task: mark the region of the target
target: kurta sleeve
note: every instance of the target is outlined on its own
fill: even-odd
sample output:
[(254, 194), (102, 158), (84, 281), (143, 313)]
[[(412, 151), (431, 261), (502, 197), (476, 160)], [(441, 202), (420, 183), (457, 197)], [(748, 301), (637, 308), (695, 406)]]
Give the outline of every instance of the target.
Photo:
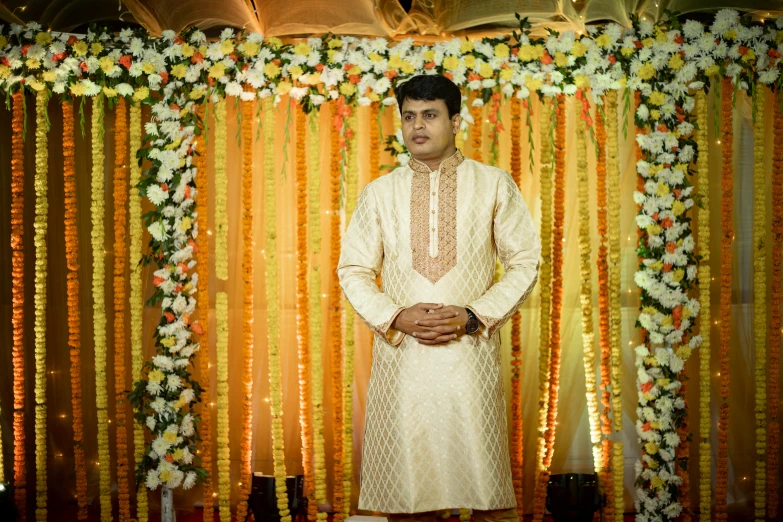
[(369, 184), (361, 193), (351, 220), (344, 235), (337, 273), (342, 288), (348, 300), (362, 320), (377, 334), (385, 338), (391, 345), (398, 346), (406, 334), (390, 327), (396, 318), (405, 308), (396, 303), (378, 288), (376, 280), (381, 270), (384, 255), (379, 213), (372, 188)]
[(529, 211), (518, 188), (508, 173), (503, 173), (498, 183), (493, 225), (493, 236), (499, 258), (505, 269), (505, 273), (501, 279), (490, 287), (482, 296), (465, 306), (473, 311), (481, 323), (478, 335), (488, 340), (513, 315), (527, 298), (534, 287), (537, 280), (541, 247), (540, 240)]

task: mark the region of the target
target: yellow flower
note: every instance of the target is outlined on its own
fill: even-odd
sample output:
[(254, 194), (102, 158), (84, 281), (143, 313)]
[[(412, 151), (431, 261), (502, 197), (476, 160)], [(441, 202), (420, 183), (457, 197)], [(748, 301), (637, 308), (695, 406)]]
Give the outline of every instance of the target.
[[(661, 260), (657, 260), (657, 261), (649, 266), (649, 268), (655, 271), (659, 271), (662, 270), (663, 266), (663, 262)], [(654, 315), (655, 311), (653, 311)]]
[(71, 85), (69, 89), (72, 94), (76, 96), (80, 96), (84, 94), (85, 90), (84, 86), (80, 83), (76, 83), (76, 84)]
[(658, 109), (654, 109), (650, 111), (650, 116), (652, 120), (652, 121), (656, 121), (660, 119), (660, 112)]
[(201, 98), (206, 95), (206, 91), (203, 87), (201, 88), (197, 88), (190, 92), (190, 99), (195, 100), (197, 100)]
[(163, 440), (170, 444), (172, 444), (176, 442), (177, 436), (176, 434), (170, 431), (166, 431), (163, 435)]
[(339, 38), (335, 38), (335, 39), (330, 40), (328, 45), (329, 49), (334, 49), (342, 47), (342, 42)]
[(654, 476), (651, 480), (651, 486), (656, 489), (662, 489), (664, 484), (662, 479), (658, 476)]
[(187, 67), (183, 64), (176, 64), (171, 70), (171, 74), (176, 78), (180, 79), (184, 77), (187, 73)]
[(40, 66), (40, 61), (36, 58), (28, 58), (25, 63), (28, 68), (31, 69), (38, 69)]
[(168, 469), (164, 469), (160, 474), (159, 476), (161, 481), (164, 482), (168, 482), (171, 478), (171, 473)]
[(412, 63), (406, 60), (404, 60), (402, 66), (400, 70), (405, 74), (412, 74), (415, 70), (415, 68)]
[(377, 53), (374, 52), (369, 55), (370, 62), (376, 63), (379, 62), (383, 60), (383, 57)]
[(226, 39), (228, 40), (223, 40), (220, 45), (220, 49), (224, 54), (229, 55), (234, 52), (235, 46), (234, 41), (231, 39)]
[(423, 57), (425, 61), (432, 61), (434, 57), (435, 53), (435, 51), (431, 49), (423, 53)]
[(443, 67), (447, 70), (452, 71), (456, 70), (459, 66), (459, 58), (456, 56), (447, 56), (443, 61)]
[(476, 57), (472, 55), (468, 55), (464, 57), (463, 61), (465, 66), (470, 69), (474, 68), (476, 63)]
[(73, 44), (72, 49), (74, 56), (81, 56), (85, 55), (88, 51), (88, 47), (86, 43), (82, 41), (78, 41)]
[(718, 64), (713, 64), (705, 69), (705, 74), (708, 76), (713, 76), (718, 73), (720, 68)]
[(673, 319), (671, 315), (665, 315), (661, 320), (661, 325), (665, 327), (667, 327), (672, 326), (673, 322)]
[(651, 235), (659, 235), (662, 231), (661, 227), (657, 224), (653, 224), (653, 225), (648, 226), (646, 230)]
[(142, 101), (148, 98), (149, 94), (149, 89), (145, 86), (140, 86), (135, 89), (133, 97), (134, 101)]
[(510, 53), (510, 49), (508, 45), (504, 43), (500, 43), (495, 46), (494, 49), (495, 56), (502, 59), (508, 57)]
[(361, 68), (355, 65), (348, 71), (349, 76), (350, 75), (357, 75), (361, 73)]
[(142, 65), (142, 71), (147, 74), (152, 74), (156, 72), (156, 68), (155, 67), (152, 63), (148, 62)]
[(192, 57), (195, 53), (195, 48), (188, 44), (186, 43), (182, 45), (182, 49), (181, 50), (183, 57), (188, 58)]
[(629, 56), (634, 53), (635, 49), (631, 47), (622, 47), (621, 50), (621, 54), (626, 57)]
[(281, 95), (283, 95), (287, 94), (291, 90), (293, 86), (290, 82), (286, 81), (282, 81), (277, 84), (276, 92)]
[(184, 232), (187, 232), (190, 228), (192, 224), (191, 222), (191, 218), (188, 216), (186, 216), (181, 219), (180, 224), (180, 230)]
[(724, 38), (728, 40), (735, 40), (737, 36), (736, 32), (734, 29), (730, 29), (724, 34)]
[(305, 56), (309, 55), (312, 51), (312, 47), (305, 42), (299, 42), (293, 49), (295, 54)]
[(183, 452), (181, 448), (178, 448), (173, 452), (172, 457), (174, 461), (177, 461), (181, 460), (183, 456)]
[(246, 42), (241, 45), (241, 50), (244, 55), (249, 57), (253, 57), (257, 55), (261, 47), (257, 43), (251, 42)]
[(403, 61), (398, 54), (395, 54), (390, 57), (388, 64), (389, 68), (394, 69), (398, 69), (402, 66), (403, 62)]
[(661, 43), (665, 43), (668, 41), (668, 37), (666, 33), (659, 27), (656, 27), (656, 40)]
[[(658, 461), (652, 461), (647, 465), (651, 468), (649, 469), (658, 469), (659, 465), (657, 462)], [(651, 423), (651, 425), (656, 424), (658, 423)], [(658, 429), (657, 427), (656, 429)]]
[(571, 54), (577, 57), (583, 57), (587, 50), (587, 46), (580, 41), (575, 41), (571, 49)]
[(756, 58), (755, 51), (752, 49), (748, 49), (747, 53), (743, 56), (742, 57), (742, 61), (747, 62), (748, 62), (755, 59)]
[(658, 106), (662, 105), (665, 101), (665, 96), (662, 92), (658, 91), (653, 91), (649, 97), (648, 102), (649, 104)]
[(590, 86), (590, 81), (588, 76), (586, 75), (579, 75), (574, 78), (575, 82), (575, 86), (578, 88), (586, 88)]
[(209, 68), (209, 77), (216, 79), (222, 78), (225, 74), (225, 67), (222, 62), (217, 62)]
[(543, 83), (543, 81), (539, 79), (533, 79), (535, 78), (528, 76), (525, 82), (526, 87), (531, 91), (536, 91), (542, 87)]
[(91, 54), (95, 55), (99, 54), (104, 48), (102, 44), (98, 42), (95, 42), (91, 44), (90, 48)]
[(342, 95), (348, 96), (352, 95), (355, 91), (355, 87), (352, 83), (345, 82), (340, 85), (340, 86), (339, 90)]
[(472, 51), (474, 47), (473, 42), (470, 40), (466, 39), (461, 41), (461, 43), (460, 52), (464, 54)]
[(647, 306), (642, 309), (642, 313), (644, 313), (650, 315), (654, 315), (657, 313), (657, 309), (656, 308), (651, 306)]
[(276, 78), (280, 73), (280, 68), (276, 64), (272, 62), (268, 62), (264, 68), (264, 74), (269, 78)]
[(35, 41), (36, 40), (37, 45), (44, 46), (49, 44), (52, 42), (52, 38), (50, 33), (48, 32), (41, 32), (36, 35)]
[(482, 77), (486, 78), (490, 78), (494, 75), (494, 71), (492, 67), (487, 63), (483, 62), (480, 67), (480, 71), (479, 71)]
[(511, 69), (502, 69), (500, 72), (500, 78), (503, 80), (510, 80), (514, 73), (515, 72)]
[(176, 344), (176, 339), (173, 337), (166, 337), (162, 339), (161, 339), (160, 343), (164, 346), (168, 348), (169, 348), (175, 344)]
[(101, 69), (104, 73), (109, 73), (114, 67), (114, 60), (107, 56), (105, 56), (99, 59), (99, 65)]
[(669, 385), (670, 383), (670, 379), (666, 378), (661, 378), (657, 380), (657, 385), (660, 387), (665, 387)]
[(399, 142), (395, 141), (392, 143), (393, 147), (398, 153), (402, 153), (404, 150), (404, 148)]
[(29, 87), (36, 91), (42, 91), (45, 86), (45, 84), (37, 80), (31, 80), (28, 84)]
[(678, 200), (676, 200), (672, 206), (672, 210), (675, 215), (676, 216), (680, 216), (685, 210), (685, 204)]
[(156, 369), (148, 373), (148, 380), (151, 382), (158, 382), (162, 381), (165, 377), (165, 376), (161, 370), (157, 369)]
[(43, 80), (49, 82), (51, 82), (55, 80), (56, 76), (55, 72), (50, 70), (43, 73)]
[(0, 48), (2, 48), (6, 46), (8, 42), (6, 37), (2, 35), (0, 35)]
[(537, 58), (538, 53), (535, 47), (529, 44), (521, 46), (518, 55), (519, 59), (525, 62), (531, 61)]
[(107, 86), (103, 86), (103, 92), (107, 97), (108, 98), (112, 98), (116, 97), (117, 93), (118, 92), (114, 89)]
[(677, 52), (670, 57), (668, 64), (671, 69), (676, 70), (680, 69), (684, 64), (682, 57)]
[(650, 47), (654, 44), (655, 40), (653, 38), (649, 37), (642, 40), (643, 47)]
[(303, 75), (303, 71), (301, 67), (297, 65), (292, 67), (288, 70), (290, 76), (294, 79), (296, 79)]
[(566, 66), (568, 62), (568, 58), (566, 54), (562, 52), (558, 51), (557, 51), (554, 58), (555, 64), (559, 67), (564, 67)]
[(656, 194), (661, 197), (666, 196), (670, 191), (669, 187), (666, 183), (660, 182), (659, 181), (657, 188)]
[(657, 453), (658, 451), (658, 447), (654, 442), (650, 441), (645, 444), (645, 449), (648, 454), (653, 455)]
[(676, 351), (677, 356), (684, 360), (687, 360), (690, 356), (692, 351), (691, 347), (687, 345), (684, 345), (679, 347)]
[(608, 34), (604, 33), (599, 36), (595, 41), (597, 45), (604, 48), (608, 47), (612, 44), (611, 39)]
[(655, 73), (655, 69), (651, 62), (648, 61), (639, 69), (638, 74), (639, 78), (643, 80), (648, 80), (653, 77)]
[(682, 268), (678, 268), (672, 271), (672, 281), (676, 282), (680, 282), (683, 278), (685, 274), (684, 270)]

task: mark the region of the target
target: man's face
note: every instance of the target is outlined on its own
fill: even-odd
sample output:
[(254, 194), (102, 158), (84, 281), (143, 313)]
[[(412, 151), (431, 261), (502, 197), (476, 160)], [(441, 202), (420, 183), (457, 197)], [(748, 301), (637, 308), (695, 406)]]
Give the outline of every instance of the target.
[(443, 155), (454, 149), (455, 144), (455, 137), (460, 125), (460, 116), (456, 115), (450, 120), (447, 107), (443, 100), (414, 100), (406, 98), (402, 108), (402, 127), (404, 142), (407, 148), (414, 158), (421, 161), (443, 159)]

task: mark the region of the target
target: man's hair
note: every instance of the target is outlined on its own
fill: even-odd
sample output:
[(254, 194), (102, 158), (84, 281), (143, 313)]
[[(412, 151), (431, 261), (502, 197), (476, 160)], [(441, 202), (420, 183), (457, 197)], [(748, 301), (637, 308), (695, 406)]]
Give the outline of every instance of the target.
[(423, 100), (428, 101), (443, 100), (448, 110), (449, 119), (460, 113), (461, 101), (461, 93), (459, 87), (447, 78), (441, 75), (418, 75), (397, 86), (395, 92), (400, 112), (402, 113), (402, 107), (406, 98), (413, 100)]

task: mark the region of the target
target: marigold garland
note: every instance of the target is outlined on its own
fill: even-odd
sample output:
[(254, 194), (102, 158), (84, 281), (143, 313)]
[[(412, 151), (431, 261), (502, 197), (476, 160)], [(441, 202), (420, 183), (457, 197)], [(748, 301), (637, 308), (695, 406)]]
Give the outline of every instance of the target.
[(308, 520), (317, 520), (322, 522), (327, 519), (327, 513), (318, 511), (318, 506), (327, 502), (324, 431), (323, 390), (324, 377), (323, 372), (321, 271), (315, 258), (321, 251), (320, 165), (320, 113), (314, 110), (310, 115), (308, 141), (308, 173), (309, 207), (308, 234), (312, 263), (310, 274), (309, 301), (310, 312), (309, 337), (311, 353), (311, 363), (313, 426), (313, 459), (314, 491), (309, 493)]
[(113, 328), (114, 332), (115, 422), (115, 432), (117, 475), (120, 521), (124, 522), (130, 519), (130, 505), (127, 433), (126, 427), (125, 340), (125, 275), (127, 250), (126, 237), (128, 195), (128, 130), (126, 104), (124, 97), (119, 97), (115, 111), (115, 128), (114, 137), (115, 153), (113, 187), (114, 213), (114, 250), (113, 254), (114, 320)]
[(699, 451), (699, 476), (700, 518), (709, 521), (712, 508), (712, 492), (711, 469), (712, 454), (711, 447), (711, 411), (710, 339), (711, 335), (710, 298), (711, 277), (710, 272), (710, 226), (709, 219), (710, 209), (709, 186), (709, 150), (707, 138), (707, 102), (705, 93), (701, 91), (696, 94), (695, 110), (696, 120), (695, 138), (698, 154), (697, 160), (698, 192), (701, 204), (696, 210), (698, 218), (698, 242), (701, 261), (698, 268), (700, 313), (699, 322), (699, 333), (703, 339), (699, 351), (699, 415), (700, 419), (699, 434), (700, 438)]
[(542, 114), (540, 129), (540, 175), (541, 209), (541, 261), (539, 273), (541, 294), (540, 301), (538, 376), (539, 385), (538, 402), (539, 419), (537, 445), (537, 471), (541, 472), (546, 449), (545, 442), (549, 387), (549, 348), (552, 287), (552, 220), (553, 206), (552, 193), (553, 139), (551, 122), (554, 115), (554, 107), (551, 97), (541, 98)]
[(687, 387), (688, 377), (687, 366), (684, 366), (678, 377), (681, 381), (681, 387), (679, 392), (683, 400), (684, 404), (682, 411), (683, 415), (680, 426), (678, 427), (677, 434), (682, 442), (677, 446), (675, 455), (678, 462), (677, 469), (677, 474), (681, 481), (678, 494), (678, 500), (682, 507), (682, 511), (678, 518), (678, 522), (691, 522), (690, 505), (690, 495), (689, 472), (690, 445), (688, 440), (689, 432), (687, 394)]
[[(240, 498), (237, 508), (237, 520), (245, 520), (248, 512), (248, 499), (250, 494), (253, 468), (252, 459), (252, 439), (253, 417), (252, 399), (253, 387), (253, 361), (254, 341), (253, 326), (254, 320), (253, 267), (254, 238), (253, 215), (253, 134), (253, 102), (241, 102), (242, 177), (242, 272), (243, 276), (242, 291), (243, 304), (242, 309), (242, 395), (243, 399), (242, 420), (242, 433), (240, 449)], [(270, 340), (271, 342), (272, 321), (276, 320), (271, 309), (278, 300), (269, 301)], [(268, 169), (267, 163), (272, 162), (271, 170), (274, 170), (274, 157), (264, 153), (265, 173)], [(270, 258), (274, 259), (274, 253), (267, 248), (267, 264)], [(267, 135), (274, 133), (265, 132), (265, 151), (270, 151), (266, 146)], [(269, 288), (275, 284), (267, 284), (267, 297), (271, 294)], [(272, 126), (267, 126), (265, 113), (264, 128), (268, 130)], [(274, 278), (268, 281), (277, 282), (276, 273)]]
[[(344, 468), (343, 489), (344, 500), (342, 508), (344, 517), (348, 518), (350, 514), (353, 473), (353, 394), (355, 339), (355, 331), (354, 327), (356, 314), (353, 308), (346, 299), (344, 303), (345, 311), (345, 344), (343, 358), (343, 464)], [(346, 187), (345, 222), (349, 223), (356, 205), (358, 178), (358, 153), (356, 136), (358, 119), (356, 109), (347, 119), (345, 128), (347, 157), (346, 174)]]
[(580, 270), (580, 292), (583, 362), (585, 381), (585, 391), (594, 465), (596, 472), (605, 472), (601, 457), (601, 430), (599, 413), (595, 367), (595, 359), (592, 291), (591, 238), (589, 217), (589, 193), (587, 163), (586, 123), (585, 115), (589, 109), (589, 103), (583, 90), (577, 91), (575, 107), (577, 128), (576, 139), (577, 201), (578, 201)]
[(36, 142), (35, 165), (35, 232), (34, 236), (35, 252), (35, 293), (34, 297), (35, 319), (35, 384), (34, 388), (35, 398), (36, 494), (36, 521), (47, 521), (47, 407), (46, 384), (46, 330), (48, 255), (46, 238), (47, 234), (48, 202), (47, 198), (48, 176), (48, 121), (47, 106), (50, 93), (42, 90), (36, 94)]
[(228, 226), (227, 203), (227, 187), (226, 116), (227, 111), (225, 98), (221, 98), (214, 106), (215, 132), (214, 166), (215, 172), (215, 267), (216, 277), (221, 280), (228, 280)]
[[(612, 432), (612, 425), (609, 415), (611, 411), (611, 352), (609, 286), (608, 245), (608, 230), (607, 157), (607, 139), (606, 124), (600, 113), (595, 120), (595, 130), (597, 146), (596, 165), (596, 187), (597, 227), (599, 242), (597, 261), (598, 273), (598, 297), (601, 394), (600, 434), (601, 438), (601, 448), (600, 463), (596, 460), (595, 465), (600, 474), (601, 485), (606, 499), (604, 513), (608, 520), (613, 520), (615, 511), (613, 478), (611, 465), (613, 461), (612, 441), (609, 437)], [(607, 103), (604, 98), (604, 108)]]
[[(520, 514), (523, 509), (523, 422), (521, 388), (522, 363), (521, 336), (521, 313), (517, 310), (511, 318), (511, 422), (511, 469), (517, 509)], [(521, 188), (521, 114), (522, 102), (517, 98), (513, 98), (511, 104), (511, 139), (510, 172), (517, 186)]]
[(92, 223), (91, 236), (91, 243), (93, 259), (93, 282), (92, 286), (96, 385), (96, 394), (99, 479), (99, 491), (102, 522), (110, 522), (112, 518), (111, 495), (111, 483), (108, 429), (106, 366), (107, 355), (106, 340), (106, 319), (104, 294), (105, 284), (104, 215), (105, 211), (104, 196), (104, 167), (103, 128), (104, 100), (102, 95), (98, 95), (93, 100), (91, 123), (92, 155), (93, 160), (91, 182), (91, 219)]
[(473, 124), (471, 128), (471, 135), (473, 151), (472, 159), (479, 162), (483, 162), (483, 119), (482, 112), (483, 103), (481, 99), (477, 98), (473, 94), (470, 110), (471, 115), (473, 119)]
[(772, 206), (771, 221), (772, 243), (770, 251), (772, 268), (770, 278), (770, 311), (768, 332), (769, 360), (768, 380), (769, 400), (769, 416), (767, 446), (767, 493), (770, 519), (776, 519), (778, 512), (778, 485), (777, 480), (780, 442), (779, 437), (779, 382), (781, 334), (783, 326), (783, 177), (783, 108), (781, 104), (781, 92), (777, 91), (773, 97), (774, 113), (774, 137), (772, 171)]
[(370, 130), (369, 164), (370, 180), (375, 180), (380, 174), (380, 159), (381, 129), (378, 123), (380, 115), (380, 102), (373, 102), (370, 106), (369, 124)]
[(217, 292), (215, 309), (216, 321), (216, 342), (217, 416), (217, 435), (216, 439), (218, 475), (217, 479), (220, 522), (232, 522), (230, 496), (231, 492), (230, 473), (229, 406), (228, 393), (229, 389), (228, 374), (228, 342), (229, 338), (228, 319), (228, 295), (224, 292)]
[(330, 279), (330, 322), (332, 385), (334, 418), (333, 422), (334, 444), (334, 499), (333, 503), (335, 522), (342, 522), (344, 518), (342, 510), (344, 473), (343, 466), (343, 429), (342, 388), (343, 384), (342, 369), (342, 328), (341, 321), (342, 295), (338, 279), (335, 275), (339, 263), (340, 245), (340, 202), (341, 183), (340, 160), (341, 151), (340, 134), (344, 121), (340, 103), (342, 99), (331, 103), (330, 147), (331, 145), (330, 166), (331, 219), (330, 224), (330, 260), (329, 273), (333, 275)]
[(763, 522), (766, 512), (766, 468), (767, 426), (766, 411), (767, 381), (766, 329), (767, 325), (766, 314), (767, 301), (766, 288), (766, 254), (767, 250), (766, 237), (766, 193), (765, 170), (765, 103), (766, 89), (762, 83), (758, 81), (754, 95), (755, 110), (754, 115), (754, 183), (753, 256), (754, 272), (753, 276), (755, 372), (755, 396), (756, 448), (757, 460), (755, 468), (755, 516), (757, 520)]
[[(264, 206), (265, 240), (266, 283), (268, 338), (269, 375), (270, 383), (270, 405), (272, 420), (272, 437), (274, 469), (277, 503), (282, 522), (290, 522), (291, 518), (288, 506), (288, 498), (286, 490), (286, 474), (283, 429), (283, 408), (282, 375), (279, 340), (279, 284), (276, 233), (277, 226), (274, 142), (275, 110), (272, 97), (263, 100), (264, 134), (264, 173), (265, 177), (264, 192), (265, 202)], [(251, 132), (252, 128), (252, 102), (242, 102), (244, 137), (243, 149), (252, 150)], [(243, 156), (247, 162), (248, 173), (252, 176), (252, 151)], [(248, 208), (252, 203), (252, 184), (244, 189), (251, 193), (248, 197)], [(252, 227), (252, 217), (248, 225)], [(253, 390), (247, 389), (249, 395)]]
[(545, 449), (541, 466), (538, 474), (534, 499), (534, 508), (533, 517), (536, 522), (543, 520), (547, 488), (554, 449), (558, 400), (561, 344), (560, 331), (563, 284), (563, 245), (565, 205), (565, 97), (559, 94), (555, 103), (555, 165), (554, 188), (554, 212), (552, 260), (551, 327), (549, 338), (550, 363), (549, 368), (549, 385), (545, 439)]
[[(195, 255), (199, 279), (198, 279), (196, 299), (202, 332), (199, 336), (200, 370), (200, 381), (203, 397), (210, 398), (210, 347), (208, 330), (209, 320), (209, 261), (208, 210), (207, 155), (205, 130), (194, 145), (195, 153), (193, 160), (196, 170), (196, 187), (195, 204), (198, 214), (196, 221), (198, 232)], [(200, 435), (202, 440), (200, 451), (202, 466), (209, 472), (203, 483), (203, 516), (205, 522), (212, 522), (214, 516), (213, 477), (211, 429), (211, 409), (207, 403), (202, 401)], [(199, 121), (203, 123), (206, 110), (205, 104), (197, 104), (196, 115)]]
[(310, 360), (307, 280), (308, 264), (307, 239), (307, 162), (306, 155), (307, 133), (307, 116), (300, 104), (296, 109), (296, 177), (295, 181), (296, 195), (296, 280), (295, 284), (296, 298), (296, 325), (298, 356), (299, 398), (299, 413), (302, 447), (302, 459), (305, 481), (305, 491), (309, 497), (314, 490), (311, 411), (311, 371)]
[[(141, 197), (138, 185), (141, 179), (141, 168), (136, 156), (141, 146), (141, 132), (142, 128), (141, 107), (137, 102), (130, 106), (129, 140), (130, 144), (129, 156), (130, 160), (129, 221), (129, 241), (130, 287), (129, 309), (131, 333), (131, 376), (134, 383), (140, 381), (143, 362), (143, 329), (142, 264), (142, 226)], [(145, 437), (143, 424), (135, 418), (133, 426), (134, 452), (134, 461), (132, 469), (136, 469), (136, 464), (144, 458)], [(140, 486), (136, 491), (136, 517), (139, 522), (148, 522), (148, 501), (146, 488)]]
[(716, 520), (727, 520), (728, 457), (729, 419), (730, 359), (732, 268), (732, 243), (734, 234), (732, 217), (733, 209), (733, 106), (732, 102), (733, 88), (731, 79), (723, 77), (721, 89), (721, 146), (722, 160), (721, 197), (721, 280), (720, 303), (720, 389), (721, 403), (719, 409), (717, 477), (715, 493), (716, 503)]
[(500, 151), (499, 146), (500, 138), (500, 134), (504, 129), (502, 124), (500, 111), (501, 107), (501, 101), (502, 97), (500, 92), (494, 92), (492, 95), (487, 118), (491, 126), (490, 132), (491, 136), (490, 149), (490, 160), (489, 164), (493, 166), (497, 166), (499, 159)]

